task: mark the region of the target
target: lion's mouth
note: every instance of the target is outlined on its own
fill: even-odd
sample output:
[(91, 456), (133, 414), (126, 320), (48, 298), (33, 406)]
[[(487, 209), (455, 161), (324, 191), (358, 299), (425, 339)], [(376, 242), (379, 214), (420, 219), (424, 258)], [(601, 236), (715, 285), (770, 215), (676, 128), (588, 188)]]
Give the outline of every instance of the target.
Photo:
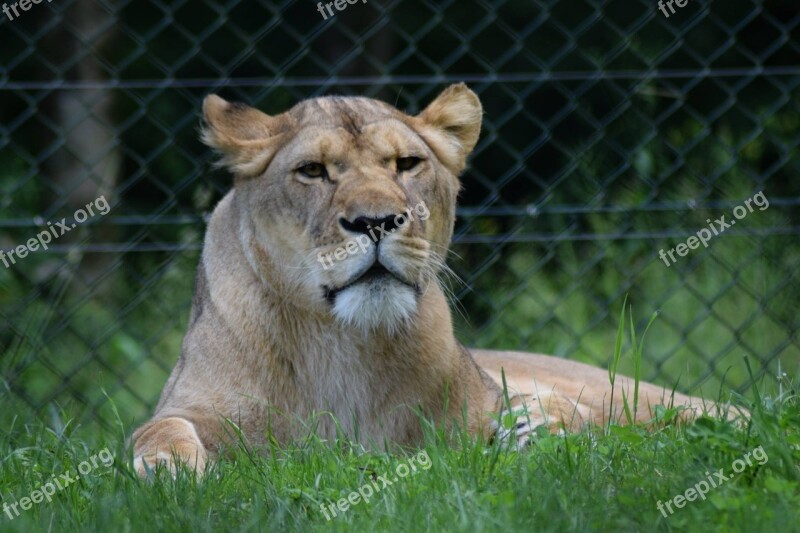
[(388, 277), (392, 278), (411, 288), (419, 294), (419, 288), (405, 280), (391, 271), (378, 261), (376, 260), (368, 269), (361, 273), (356, 275), (352, 280), (339, 287), (334, 288), (332, 287), (324, 286), (325, 298), (329, 304), (333, 305), (338, 294), (347, 289), (357, 284)]

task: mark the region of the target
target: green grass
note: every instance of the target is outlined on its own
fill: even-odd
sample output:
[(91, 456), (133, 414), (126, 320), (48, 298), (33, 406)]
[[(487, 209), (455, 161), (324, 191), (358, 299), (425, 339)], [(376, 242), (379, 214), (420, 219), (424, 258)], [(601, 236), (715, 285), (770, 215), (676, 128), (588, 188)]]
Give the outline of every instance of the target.
[[(390, 482), (420, 450), (391, 453), (368, 453), (343, 441), (328, 444), (312, 437), (287, 449), (271, 448), (265, 456), (250, 455), (243, 446), (231, 451), (232, 457), (213, 465), (201, 483), (182, 470), (176, 480), (162, 472), (155, 483), (136, 479), (123, 441), (131, 428), (100, 434), (62, 423), (15, 424), (0, 437), (0, 494), (5, 502), (14, 503), (64, 472), (76, 472), (79, 464), (107, 447), (116, 457), (112, 468), (100, 465), (48, 501), (36, 504), (12, 521), (0, 514), (0, 531), (58, 531), (62, 530), (137, 531), (302, 531), (313, 530), (364, 531), (583, 531), (588, 530), (797, 531), (800, 523), (800, 408), (792, 385), (784, 379), (768, 394), (756, 394), (760, 403), (747, 405), (753, 412), (752, 420), (744, 425), (702, 417), (694, 425), (672, 425), (675, 409), (662, 410), (654, 426), (610, 427), (568, 436), (541, 436), (530, 449), (517, 453), (498, 444), (487, 445), (458, 435), (448, 437), (430, 429), (423, 449), (431, 464), (376, 492), (368, 503), (360, 501), (328, 522), (319, 505), (334, 503), (374, 480), (384, 474)], [(665, 518), (655, 505), (682, 493), (721, 468), (728, 475), (735, 461), (760, 446), (766, 455), (766, 461), (755, 461), (729, 481), (709, 491), (706, 500), (692, 501)]]
[[(531, 448), (518, 452), (500, 443), (487, 444), (457, 431), (449, 434), (422, 420), (427, 429), (424, 448), (377, 453), (344, 439), (325, 443), (313, 435), (287, 448), (271, 445), (262, 456), (251, 453), (245, 442), (231, 449), (225, 459), (211, 465), (202, 480), (184, 469), (174, 478), (161, 468), (150, 481), (139, 479), (132, 470), (124, 442), (131, 431), (109, 401), (117, 423), (116, 429), (103, 431), (75, 425), (64, 411), (51, 410), (46, 420), (23, 411), (0, 436), (0, 495), (3, 504), (17, 504), (17, 511), (0, 512), (0, 531), (73, 530), (100, 531), (306, 531), (310, 530), (421, 531), (493, 531), (500, 530), (585, 531), (589, 530), (794, 531), (800, 520), (800, 406), (792, 380), (783, 374), (760, 391), (755, 386), (747, 397), (734, 395), (734, 403), (751, 411), (750, 420), (733, 422), (704, 417), (689, 425), (676, 424), (678, 408), (657, 408), (656, 418), (646, 425), (600, 427), (577, 434), (558, 436), (540, 434)], [(624, 303), (608, 375), (612, 384), (622, 357), (625, 329), (629, 331), (634, 375), (641, 366), (644, 338), (637, 340), (632, 317), (627, 325)], [(22, 501), (64, 475), (80, 478), (62, 490), (51, 489), (52, 498), (22, 509)], [(677, 508), (673, 499), (705, 484), (706, 495)], [(113, 465), (102, 464), (107, 451), (115, 458)], [(631, 398), (624, 398), (630, 421), (629, 399), (635, 404), (637, 386)], [(92, 455), (102, 459), (90, 468)], [(734, 467), (742, 471), (731, 477)]]

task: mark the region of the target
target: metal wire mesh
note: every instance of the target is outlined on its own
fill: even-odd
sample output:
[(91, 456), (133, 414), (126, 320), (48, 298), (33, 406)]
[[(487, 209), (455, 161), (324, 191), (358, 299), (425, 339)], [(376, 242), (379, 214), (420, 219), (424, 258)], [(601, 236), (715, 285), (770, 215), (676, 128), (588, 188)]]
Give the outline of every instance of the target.
[[(800, 356), (797, 323), (800, 205), (798, 146), (800, 139), (800, 12), (792, 0), (668, 3), (663, 11), (651, 0), (485, 1), (370, 0), (348, 4), (324, 20), (313, 1), (75, 1), (33, 4), (0, 22), (0, 248), (8, 253), (57, 221), (76, 227), (8, 268), (0, 264), (0, 342), (6, 415), (55, 416), (62, 407), (90, 422), (112, 420), (114, 406), (125, 421), (147, 415), (180, 351), (206, 216), (230, 185), (229, 176), (209, 168), (210, 155), (197, 139), (200, 100), (211, 91), (277, 113), (306, 97), (332, 93), (370, 95), (415, 113), (449, 82), (465, 81), (480, 95), (486, 111), (483, 133), (466, 174), (451, 265), (463, 281), (454, 284), (457, 334), (466, 344), (543, 352), (605, 365), (612, 347), (622, 298), (628, 293), (639, 329), (656, 309), (661, 313), (647, 337), (644, 378), (712, 394), (723, 384), (744, 390), (750, 381), (740, 357), (750, 356), (759, 375), (797, 367)], [(770, 203), (668, 266), (658, 257), (739, 206), (761, 190)], [(75, 212), (101, 196), (109, 201), (110, 212), (78, 224)]]

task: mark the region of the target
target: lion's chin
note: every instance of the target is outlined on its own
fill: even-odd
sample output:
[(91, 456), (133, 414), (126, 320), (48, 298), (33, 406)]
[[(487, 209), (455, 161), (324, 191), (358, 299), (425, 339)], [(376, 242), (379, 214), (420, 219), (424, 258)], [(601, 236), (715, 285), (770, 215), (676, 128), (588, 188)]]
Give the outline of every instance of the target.
[(417, 310), (417, 294), (413, 288), (395, 280), (384, 280), (382, 284), (377, 281), (369, 281), (355, 284), (337, 294), (333, 308), (333, 313), (338, 321), (348, 326), (367, 332), (373, 332), (382, 330), (392, 334), (396, 333), (407, 327)]

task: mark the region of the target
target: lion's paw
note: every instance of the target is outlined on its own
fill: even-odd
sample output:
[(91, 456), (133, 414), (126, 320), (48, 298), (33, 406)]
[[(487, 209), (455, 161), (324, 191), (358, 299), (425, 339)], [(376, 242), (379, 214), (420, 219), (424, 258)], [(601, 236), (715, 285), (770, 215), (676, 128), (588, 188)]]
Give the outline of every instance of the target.
[(142, 478), (151, 478), (159, 468), (162, 468), (170, 473), (173, 478), (177, 478), (178, 467), (178, 463), (186, 464), (188, 468), (195, 471), (198, 476), (202, 476), (205, 470), (207, 461), (204, 454), (196, 454), (189, 460), (176, 459), (175, 454), (166, 452), (159, 452), (154, 454), (135, 456), (133, 464), (134, 469), (138, 476)]
[(537, 428), (547, 425), (547, 421), (543, 419), (541, 420), (532, 416), (528, 409), (524, 406), (519, 406), (507, 411), (503, 411), (498, 418), (498, 420), (492, 421), (492, 427), (494, 438), (498, 440), (502, 443), (508, 443), (513, 447), (517, 449), (523, 449), (531, 445), (536, 440), (537, 434)]

